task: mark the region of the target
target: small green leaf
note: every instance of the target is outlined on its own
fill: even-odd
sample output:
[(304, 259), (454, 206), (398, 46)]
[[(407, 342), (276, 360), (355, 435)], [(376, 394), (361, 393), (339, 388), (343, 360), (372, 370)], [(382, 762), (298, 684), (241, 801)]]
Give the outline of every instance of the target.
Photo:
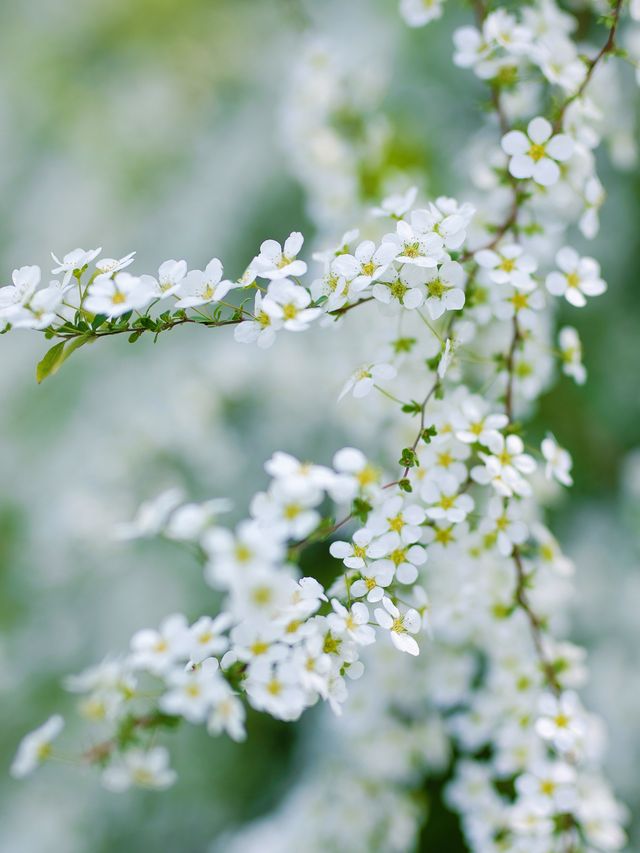
[(407, 478), (403, 478), (398, 481), (398, 487), (403, 491), (409, 493), (413, 492), (412, 486), (410, 482)]
[(38, 364), (36, 370), (36, 377), (38, 384), (48, 377), (54, 375), (75, 350), (94, 339), (93, 334), (85, 334), (68, 342), (62, 341), (52, 347)]

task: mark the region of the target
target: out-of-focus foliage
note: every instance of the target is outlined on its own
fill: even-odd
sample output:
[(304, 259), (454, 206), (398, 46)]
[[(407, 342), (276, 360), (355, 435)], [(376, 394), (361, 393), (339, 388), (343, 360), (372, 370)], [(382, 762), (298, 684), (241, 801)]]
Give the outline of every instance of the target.
[[(26, 0), (0, 6), (0, 191), (2, 284), (19, 263), (47, 264), (47, 252), (100, 244), (115, 257), (139, 246), (139, 259), (149, 269), (167, 257), (187, 257), (193, 266), (218, 253), (239, 273), (265, 235), (279, 238), (304, 222), (305, 199), (284, 155), (281, 114), (306, 28), (316, 26), (331, 39), (357, 38), (372, 47), (363, 62), (382, 64), (381, 105), (391, 129), (381, 157), (364, 165), (357, 176), (363, 201), (384, 188), (379, 167), (420, 172), (424, 187), (434, 194), (450, 186), (460, 165), (449, 160), (478, 118), (468, 78), (448, 65), (453, 20), (436, 22), (427, 34), (404, 29), (393, 2), (258, 0), (108, 0)], [(0, 744), (6, 771), (19, 737), (66, 701), (61, 677), (125, 645), (131, 632), (179, 608), (196, 615), (204, 595), (199, 570), (167, 545), (116, 546), (111, 540), (112, 525), (129, 517), (138, 503), (168, 485), (181, 484), (195, 498), (230, 494), (240, 513), (263, 460), (277, 446), (321, 461), (350, 436), (343, 422), (330, 414), (341, 383), (358, 361), (357, 339), (337, 353), (318, 335), (279, 343), (264, 359), (230, 344), (225, 332), (198, 329), (129, 348), (123, 341), (101, 342), (40, 389), (31, 374), (43, 343), (28, 334), (3, 339), (0, 379), (0, 698), (5, 711)], [(625, 175), (604, 173), (610, 196), (603, 214), (602, 235), (593, 249), (611, 286), (606, 297), (580, 316), (590, 382), (582, 389), (564, 383), (544, 400), (537, 420), (574, 453), (576, 482), (571, 509), (558, 505), (554, 524), (577, 559), (585, 604), (575, 631), (592, 652), (594, 675), (590, 704), (611, 722), (611, 776), (632, 809), (640, 802), (637, 763), (640, 694), (633, 687), (638, 561), (637, 498), (628, 487), (624, 513), (615, 498), (629, 451), (640, 443), (636, 365), (640, 364), (639, 293), (634, 277), (635, 225), (640, 215), (640, 187), (635, 166)], [(201, 851), (222, 832), (271, 808), (290, 784), (314, 714), (295, 727), (251, 717), (249, 747), (185, 730), (176, 751), (181, 782), (168, 794), (110, 795), (72, 770), (49, 768), (26, 787), (1, 776), (0, 848), (15, 853)], [(425, 849), (457, 849), (450, 816), (435, 812), (424, 840)], [(595, 636), (588, 607), (615, 614)], [(340, 132), (360, 132), (345, 112)], [(304, 358), (304, 382), (291, 364)], [(367, 423), (355, 426), (366, 442)]]

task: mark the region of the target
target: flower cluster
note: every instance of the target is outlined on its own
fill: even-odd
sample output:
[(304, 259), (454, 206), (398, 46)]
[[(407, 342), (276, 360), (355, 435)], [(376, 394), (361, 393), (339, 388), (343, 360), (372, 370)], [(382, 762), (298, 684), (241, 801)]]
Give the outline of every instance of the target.
[[(596, 233), (603, 192), (594, 167), (600, 116), (589, 100), (587, 88), (602, 58), (613, 51), (622, 3), (613, 3), (607, 43), (592, 59), (583, 59), (570, 37), (576, 22), (551, 0), (523, 7), (520, 16), (476, 2), (477, 26), (456, 31), (454, 62), (490, 82), (493, 135), (473, 171), (477, 197), (461, 203), (447, 196), (419, 204), (417, 190), (391, 196), (375, 209), (364, 240), (352, 229), (330, 250), (311, 255), (316, 267), (309, 277), (302, 235), (295, 231), (281, 244), (267, 239), (239, 278), (226, 280), (219, 260), (191, 272), (184, 261), (166, 261), (154, 276), (125, 273), (134, 259), (98, 260), (99, 251), (76, 250), (55, 263), (58, 280), (39, 290), (40, 269), (23, 266), (0, 294), (0, 316), (6, 330), (30, 326), (60, 340), (38, 366), (41, 378), (55, 371), (74, 348), (108, 334), (159, 334), (178, 325), (235, 326), (235, 340), (267, 348), (279, 333), (352, 322), (352, 309), (379, 310), (380, 341), (374, 349), (367, 333), (365, 363), (347, 380), (340, 397), (380, 394), (397, 415), (382, 432), (376, 459), (350, 447), (336, 453), (329, 468), (276, 452), (265, 466), (271, 483), (251, 500), (249, 516), (230, 530), (216, 521), (228, 503), (185, 504), (173, 491), (144, 506), (122, 535), (160, 535), (187, 543), (202, 559), (206, 581), (219, 595), (219, 608), (191, 623), (180, 613), (134, 636), (127, 657), (110, 660), (69, 681), (85, 715), (106, 725), (109, 734), (81, 757), (102, 767), (105, 787), (121, 791), (133, 784), (164, 789), (174, 780), (164, 746), (141, 750), (139, 732), (172, 727), (183, 719), (242, 740), (246, 704), (282, 720), (294, 720), (321, 699), (338, 715), (362, 689), (390, 650), (400, 657), (404, 683), (385, 678), (374, 703), (397, 715), (389, 742), (357, 754), (383, 763), (402, 731), (403, 763), (362, 838), (380, 838), (382, 822), (402, 813), (414, 833), (419, 820), (398, 789), (417, 786), (414, 757), (430, 752), (420, 741), (433, 730), (433, 763), (442, 766), (456, 746), (446, 798), (459, 813), (473, 851), (619, 850), (624, 844), (623, 814), (601, 774), (603, 746), (600, 721), (583, 708), (577, 692), (586, 677), (582, 650), (554, 636), (573, 570), (544, 522), (543, 498), (551, 490), (572, 485), (570, 455), (548, 434), (537, 449), (527, 445), (522, 423), (558, 369), (581, 384), (586, 378), (578, 332), (570, 325), (560, 330), (555, 344), (554, 315), (560, 299), (577, 309), (607, 290), (597, 262), (567, 244), (574, 223), (588, 239)], [(24, 740), (13, 771), (22, 776), (52, 753), (51, 741), (62, 726), (57, 717)], [(299, 557), (309, 544), (327, 541), (335, 572), (327, 586), (301, 572)], [(300, 801), (313, 812), (323, 788), (298, 799), (277, 820), (294, 826), (283, 849), (300, 849)], [(441, 14), (442, 3), (402, 2), (408, 23), (417, 26)], [(348, 791), (347, 806), (357, 810), (363, 799), (346, 760), (331, 784)], [(344, 827), (337, 839), (323, 824), (317, 846), (359, 850)], [(252, 294), (252, 307), (225, 299), (233, 291)], [(533, 90), (515, 98), (524, 77), (533, 77)], [(424, 634), (435, 638), (424, 656)]]

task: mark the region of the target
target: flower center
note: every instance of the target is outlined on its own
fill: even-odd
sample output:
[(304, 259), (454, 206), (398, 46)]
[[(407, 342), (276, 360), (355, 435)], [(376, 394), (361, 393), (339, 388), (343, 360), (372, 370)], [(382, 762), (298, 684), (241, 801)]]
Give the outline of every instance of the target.
[(528, 153), (531, 158), (536, 162), (542, 159), (545, 155), (545, 145), (535, 143), (531, 145)]

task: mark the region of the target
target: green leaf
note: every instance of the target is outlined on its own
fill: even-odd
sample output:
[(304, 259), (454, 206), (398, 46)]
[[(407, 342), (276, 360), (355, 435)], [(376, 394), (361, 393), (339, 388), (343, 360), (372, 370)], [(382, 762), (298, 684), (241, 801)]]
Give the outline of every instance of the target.
[(419, 461), (415, 452), (412, 448), (404, 448), (400, 459), (399, 464), (407, 468), (419, 466)]
[(416, 414), (420, 414), (422, 410), (422, 404), (414, 400), (410, 401), (412, 402), (403, 405), (401, 409), (403, 413), (406, 413), (414, 415)]
[(409, 493), (413, 492), (412, 486), (408, 478), (404, 478), (399, 480), (397, 486), (403, 491)]
[(56, 344), (47, 352), (42, 360), (38, 364), (36, 370), (36, 377), (38, 384), (50, 376), (55, 375), (62, 365), (70, 356), (73, 352), (85, 344), (94, 339), (93, 334), (86, 334), (67, 342), (63, 341)]

